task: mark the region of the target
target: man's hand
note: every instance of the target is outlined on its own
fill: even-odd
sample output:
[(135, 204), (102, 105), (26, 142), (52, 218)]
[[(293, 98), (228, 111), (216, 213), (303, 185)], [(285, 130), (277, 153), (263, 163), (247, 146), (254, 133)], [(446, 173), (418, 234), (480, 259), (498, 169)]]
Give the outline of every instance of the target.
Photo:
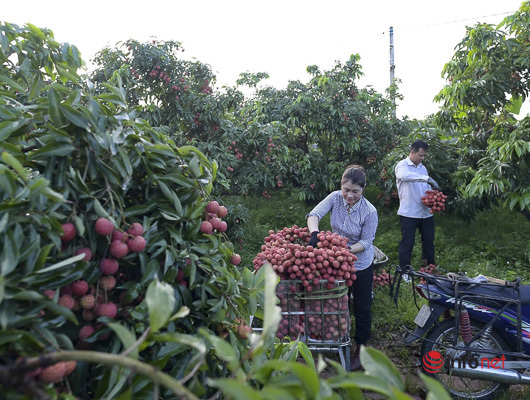
[(430, 177), (429, 177), (427, 182), (432, 188), (436, 190), (440, 190), (440, 187), (435, 180)]
[(308, 243), (308, 245), (315, 247), (317, 246), (318, 241), (317, 234), (318, 236), (318, 231), (314, 231), (311, 233), (311, 237)]

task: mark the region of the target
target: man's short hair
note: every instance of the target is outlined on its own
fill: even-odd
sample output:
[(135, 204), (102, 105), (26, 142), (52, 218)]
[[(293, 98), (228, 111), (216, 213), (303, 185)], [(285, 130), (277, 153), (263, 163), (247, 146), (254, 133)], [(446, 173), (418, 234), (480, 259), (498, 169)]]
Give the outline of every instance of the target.
[(415, 140), (411, 145), (411, 149), (412, 151), (417, 152), (422, 148), (426, 151), (428, 151), (428, 145), (425, 141), (421, 140)]

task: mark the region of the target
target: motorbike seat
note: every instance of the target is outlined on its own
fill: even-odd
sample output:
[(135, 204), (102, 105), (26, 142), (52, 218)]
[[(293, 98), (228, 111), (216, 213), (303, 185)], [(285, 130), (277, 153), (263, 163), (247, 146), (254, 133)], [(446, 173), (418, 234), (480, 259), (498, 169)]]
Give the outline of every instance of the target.
[[(506, 286), (494, 285), (468, 284), (459, 284), (459, 295), (464, 295), (480, 297), (503, 298), (518, 300), (519, 298), (519, 293), (515, 288)], [(530, 304), (530, 285), (519, 285), (521, 305), (526, 305)]]
[[(464, 282), (462, 281), (458, 283), (459, 296), (465, 295), (470, 296), (486, 298), (504, 298), (514, 300), (519, 299), (519, 292), (513, 287), (501, 285), (484, 284), (478, 283)], [(440, 290), (449, 295), (455, 295), (455, 281), (444, 279), (428, 279), (429, 285), (435, 285)], [(530, 284), (519, 286), (521, 305), (530, 305)]]

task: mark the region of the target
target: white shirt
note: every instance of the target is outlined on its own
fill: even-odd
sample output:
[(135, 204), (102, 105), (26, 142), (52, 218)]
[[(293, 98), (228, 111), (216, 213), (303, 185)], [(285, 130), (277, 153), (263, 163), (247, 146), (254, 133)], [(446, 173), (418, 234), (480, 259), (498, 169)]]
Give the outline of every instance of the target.
[(422, 163), (415, 165), (408, 157), (402, 160), (396, 165), (395, 170), (396, 181), (397, 185), (400, 204), (397, 214), (401, 216), (412, 218), (428, 218), (434, 216), (429, 212), (429, 208), (422, 203), (421, 197), (425, 196), (425, 192), (431, 188), (427, 181), (429, 177), (427, 170)]

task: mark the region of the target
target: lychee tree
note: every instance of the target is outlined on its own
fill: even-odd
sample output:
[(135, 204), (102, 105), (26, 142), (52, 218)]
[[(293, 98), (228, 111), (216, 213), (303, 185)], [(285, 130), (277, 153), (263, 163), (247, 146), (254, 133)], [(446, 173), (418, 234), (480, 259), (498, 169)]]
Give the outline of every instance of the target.
[(530, 180), (528, 174), (530, 159), (529, 115), (519, 121), (515, 118), (529, 94), (530, 63), (528, 55), (530, 51), (530, 37), (528, 28), (530, 24), (530, 2), (525, 1), (513, 15), (508, 16), (497, 26), (479, 24), (467, 28), (465, 37), (455, 46), (456, 52), (443, 69), (443, 75), (447, 80), (447, 84), (435, 98), (441, 105), (441, 110), (436, 114), (435, 123), (443, 129), (455, 131), (461, 154), (462, 166), (454, 178), (463, 197), (473, 199), (483, 207), (491, 205), (501, 205), (520, 212), (530, 221)]
[[(226, 370), (217, 367), (218, 354), (203, 343), (205, 335), (226, 333), (235, 349), (245, 350), (245, 341), (236, 337), (235, 317), (242, 321), (256, 311), (259, 292), (249, 271), (233, 264), (233, 246), (220, 231), (204, 234), (199, 229), (212, 195), (212, 186), (218, 167), (193, 146), (177, 147), (169, 137), (140, 118), (141, 108), (128, 106), (121, 76), (116, 72), (108, 82), (92, 86), (77, 74), (83, 63), (75, 46), (55, 42), (51, 31), (28, 25), (22, 28), (7, 23), (0, 25), (1, 60), (0, 81), (0, 232), (3, 237), (0, 256), (0, 356), (6, 364), (28, 356), (75, 349), (115, 354), (125, 351), (129, 356), (168, 372), (178, 379), (188, 376), (195, 391), (207, 394), (210, 390), (195, 368), (199, 365), (211, 378), (226, 375)], [(123, 392), (128, 378), (133, 380), (132, 394), (152, 393), (157, 383), (138, 375), (125, 375), (97, 364), (82, 364), (72, 373), (71, 390), (82, 397), (94, 394), (100, 398)], [(54, 387), (26, 383), (28, 369), (21, 368), (0, 383), (10, 393), (27, 389), (33, 397)], [(63, 367), (44, 373), (61, 382)], [(32, 369), (33, 378), (38, 380), (41, 371)]]

